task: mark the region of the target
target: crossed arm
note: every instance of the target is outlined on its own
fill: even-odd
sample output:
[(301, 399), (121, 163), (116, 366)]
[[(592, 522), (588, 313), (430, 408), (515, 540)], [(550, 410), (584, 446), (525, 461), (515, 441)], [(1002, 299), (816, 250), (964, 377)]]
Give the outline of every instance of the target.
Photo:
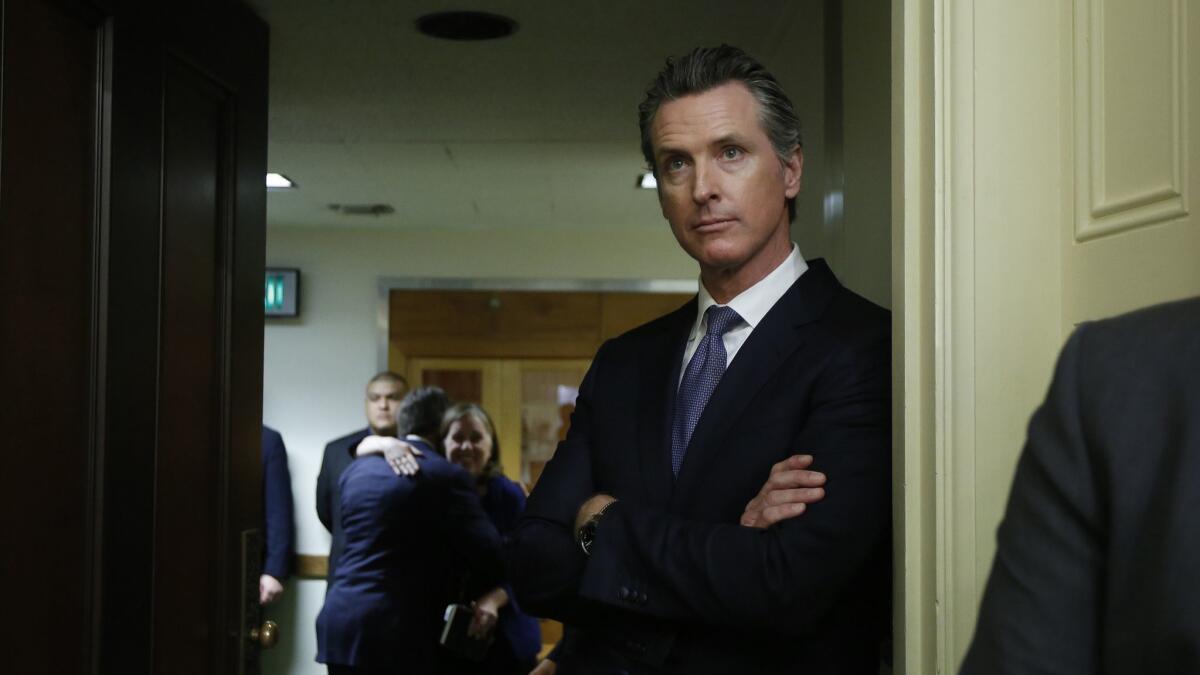
[[(845, 352), (833, 360), (792, 449), (795, 455), (775, 466), (759, 494), (750, 501), (737, 524), (692, 521), (630, 501), (596, 494), (592, 471), (590, 384), (585, 379), (569, 439), (560, 446), (529, 502), (525, 518), (517, 531), (510, 561), (522, 603), (534, 612), (586, 624), (594, 602), (667, 619), (746, 627), (765, 627), (775, 632), (803, 634), (819, 621), (885, 543), (890, 521), (890, 372), (886, 349), (871, 348), (860, 353)], [(575, 525), (606, 505), (590, 558), (584, 556), (573, 538)], [(812, 459), (796, 455), (818, 455), (822, 470), (832, 478), (827, 495), (822, 488), (823, 478), (806, 468)], [(619, 603), (617, 589), (636, 586), (637, 603)], [(799, 504), (818, 495), (824, 498), (818, 508), (808, 509)]]

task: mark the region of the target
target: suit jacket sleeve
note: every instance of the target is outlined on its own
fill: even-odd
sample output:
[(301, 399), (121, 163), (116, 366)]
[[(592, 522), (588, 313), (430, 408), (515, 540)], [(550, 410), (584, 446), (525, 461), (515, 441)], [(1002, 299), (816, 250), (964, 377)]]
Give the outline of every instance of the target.
[(1101, 613), (1103, 554), (1101, 513), (1104, 506), (1095, 468), (1096, 462), (1085, 436), (1082, 399), (1086, 391), (1086, 325), (1074, 334), (1063, 351), (1047, 399), (1031, 419), (1027, 443), (1018, 464), (1005, 516), (999, 528), (996, 557), (985, 591), (974, 639), (962, 668), (962, 673), (1076, 673), (1099, 672), (1098, 621)]
[(803, 515), (765, 531), (728, 523), (696, 522), (623, 499), (612, 505), (601, 521), (590, 559), (583, 556), (570, 533), (576, 509), (591, 493), (588, 388), (586, 379), (568, 439), (559, 449), (532, 496), (523, 525), (543, 552), (541, 562), (519, 571), (524, 587), (535, 601), (568, 620), (587, 621), (583, 602), (614, 606), (659, 618), (770, 630), (782, 634), (809, 634), (845, 589), (887, 542), (890, 523), (890, 347), (886, 338), (877, 343), (843, 347), (830, 361), (809, 405), (806, 421), (790, 452), (815, 454), (818, 468), (829, 476), (826, 498)]
[(315, 502), (318, 518), (327, 531), (332, 533), (333, 529), (332, 517), (334, 481), (339, 477), (330, 475), (334, 472), (331, 467), (337, 464), (331, 460), (331, 454), (337, 451), (334, 443), (330, 443), (325, 448), (322, 461), (317, 480)]
[(283, 581), (290, 576), (291, 564), (294, 548), (294, 517), (290, 473), (288, 467), (286, 451), (282, 438), (277, 432), (264, 430), (263, 449), (264, 506), (266, 537), (266, 552), (263, 572)]
[(464, 471), (455, 467), (449, 467), (443, 512), (445, 526), (444, 531), (454, 558), (463, 562), (471, 573), (472, 581), (487, 589), (502, 585), (504, 574), (500, 535), (483, 509), (472, 478)]

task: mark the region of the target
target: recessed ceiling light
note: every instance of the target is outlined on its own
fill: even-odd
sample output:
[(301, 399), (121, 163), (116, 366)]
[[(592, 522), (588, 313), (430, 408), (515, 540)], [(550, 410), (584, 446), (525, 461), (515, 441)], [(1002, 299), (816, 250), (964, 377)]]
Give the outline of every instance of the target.
[(657, 189), (657, 180), (652, 172), (647, 171), (642, 173), (639, 175), (636, 183), (636, 187), (644, 189)]
[(279, 173), (266, 173), (266, 186), (268, 190), (288, 190), (297, 188), (297, 184), (293, 181), (284, 175)]
[(446, 11), (423, 15), (416, 20), (416, 28), (423, 34), (436, 38), (459, 41), (476, 41), (497, 39), (511, 35), (517, 28), (517, 24), (512, 18), (483, 12), (465, 11)]

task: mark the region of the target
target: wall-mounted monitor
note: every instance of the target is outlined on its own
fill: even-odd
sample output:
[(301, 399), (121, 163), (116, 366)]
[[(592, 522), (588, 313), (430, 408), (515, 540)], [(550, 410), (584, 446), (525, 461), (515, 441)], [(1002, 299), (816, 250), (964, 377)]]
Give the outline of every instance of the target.
[(268, 267), (265, 271), (265, 316), (270, 317), (299, 317), (300, 305), (300, 270), (296, 268), (272, 268)]

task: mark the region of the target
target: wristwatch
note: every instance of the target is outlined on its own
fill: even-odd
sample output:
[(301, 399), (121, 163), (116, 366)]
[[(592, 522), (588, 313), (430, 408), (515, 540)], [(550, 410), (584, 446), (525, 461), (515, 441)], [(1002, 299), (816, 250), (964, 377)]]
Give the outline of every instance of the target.
[(594, 541), (599, 521), (605, 512), (616, 500), (614, 500), (589, 517), (577, 530), (577, 539), (584, 554), (590, 556), (590, 549)]

